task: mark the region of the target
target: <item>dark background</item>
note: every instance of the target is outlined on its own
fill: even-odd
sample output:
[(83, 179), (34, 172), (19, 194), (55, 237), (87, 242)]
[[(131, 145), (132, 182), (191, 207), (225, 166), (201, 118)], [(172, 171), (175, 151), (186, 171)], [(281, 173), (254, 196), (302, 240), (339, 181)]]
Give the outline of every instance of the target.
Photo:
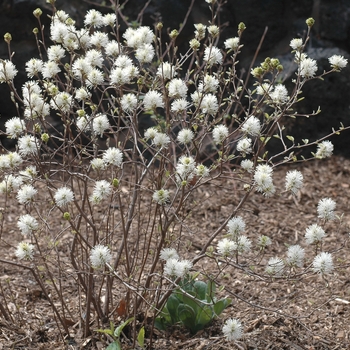
[[(290, 50), (289, 43), (292, 38), (304, 36), (306, 29), (305, 20), (311, 16), (316, 20), (307, 54), (318, 61), (319, 73), (329, 68), (328, 57), (334, 54), (340, 54), (350, 58), (350, 0), (228, 0), (220, 12), (219, 23), (225, 27), (221, 40), (237, 35), (237, 26), (239, 22), (245, 22), (247, 28), (243, 35), (242, 41), (244, 45), (240, 59), (240, 70), (247, 70), (266, 26), (268, 29), (256, 65), (267, 56), (279, 58), (286, 69), (285, 84), (290, 85), (294, 70), (287, 70), (293, 60)], [(328, 133), (341, 122), (346, 126), (350, 124), (350, 68), (348, 67), (340, 73), (331, 74), (322, 81), (317, 80), (307, 83), (302, 93), (306, 98), (297, 108), (299, 113), (309, 113), (321, 106), (322, 113), (316, 117), (308, 118), (299, 118), (290, 123), (290, 133), (297, 139), (307, 138), (314, 140)], [(33, 29), (39, 25), (32, 13), (39, 6), (43, 11), (42, 22), (47, 28), (50, 22), (46, 15), (51, 14), (51, 6), (44, 0), (0, 0), (0, 39), (7, 31), (12, 34), (11, 48), (15, 53), (13, 60), (19, 72), (15, 80), (18, 90), (27, 79), (24, 70), (25, 62), (38, 55)], [(184, 17), (190, 0), (152, 0), (143, 17), (143, 24), (152, 26), (160, 20), (164, 23), (164, 30), (178, 28)], [(211, 15), (205, 0), (196, 0), (193, 10), (186, 26), (178, 39), (180, 50), (193, 37), (194, 23), (207, 23)], [(94, 7), (103, 12), (108, 12), (109, 0), (105, 1), (106, 7), (93, 6), (93, 2), (79, 0), (57, 0), (56, 4), (57, 8), (67, 11), (80, 27), (87, 9)], [(3, 122), (17, 114), (10, 99), (9, 88), (4, 84), (0, 84), (0, 126), (3, 130)], [(335, 153), (350, 156), (350, 130), (331, 139), (335, 145)], [(145, 4), (146, 0), (129, 0), (123, 12), (131, 21), (135, 19)], [(0, 40), (0, 58), (9, 58), (6, 42)], [(1, 140), (6, 147), (7, 140)], [(102, 0), (97, 0), (96, 3), (103, 3)]]

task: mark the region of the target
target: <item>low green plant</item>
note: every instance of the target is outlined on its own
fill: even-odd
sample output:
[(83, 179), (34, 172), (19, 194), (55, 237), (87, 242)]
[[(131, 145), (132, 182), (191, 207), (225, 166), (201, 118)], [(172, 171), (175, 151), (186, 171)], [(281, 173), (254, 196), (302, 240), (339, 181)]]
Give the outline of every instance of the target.
[(212, 281), (205, 282), (197, 280), (197, 281), (192, 278), (186, 278), (179, 283), (179, 287), (171, 293), (159, 316), (156, 318), (155, 325), (159, 330), (164, 330), (169, 326), (176, 324), (182, 325), (194, 334), (203, 329), (231, 303), (231, 298), (225, 298), (218, 300), (217, 301), (215, 296), (216, 288), (216, 284)]
[[(124, 328), (130, 323), (134, 320), (134, 317), (128, 319), (116, 328), (114, 324), (111, 320), (110, 324), (110, 328), (104, 329), (98, 329), (97, 331), (104, 334), (108, 335), (112, 337), (114, 341), (107, 346), (106, 350), (121, 350), (122, 348), (120, 340), (120, 337)], [(142, 349), (144, 346), (144, 327), (142, 327), (139, 332), (138, 335), (137, 339), (140, 346)]]

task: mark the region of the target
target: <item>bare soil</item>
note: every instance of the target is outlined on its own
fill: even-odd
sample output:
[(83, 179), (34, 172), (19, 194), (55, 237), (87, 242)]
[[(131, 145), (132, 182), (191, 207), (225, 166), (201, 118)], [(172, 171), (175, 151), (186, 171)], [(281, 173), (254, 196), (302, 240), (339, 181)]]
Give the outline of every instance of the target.
[[(333, 198), (337, 203), (337, 215), (344, 213), (340, 226), (336, 221), (328, 225), (324, 250), (333, 253), (336, 272), (326, 279), (311, 273), (307, 277), (291, 280), (287, 283), (277, 280), (267, 282), (250, 275), (241, 273), (230, 267), (220, 282), (228, 288), (221, 293), (232, 298), (234, 302), (209, 327), (193, 336), (176, 326), (165, 332), (155, 331), (153, 349), (247, 349), (341, 350), (350, 349), (350, 246), (348, 241), (350, 229), (350, 160), (335, 156), (329, 160), (282, 167), (276, 170), (274, 176), (276, 187), (283, 188), (285, 175), (288, 170), (298, 168), (304, 174), (305, 186), (297, 198), (284, 193), (268, 199), (256, 193), (250, 197), (243, 213), (249, 228), (247, 235), (254, 241), (261, 234), (271, 237), (273, 244), (269, 249), (273, 256), (284, 257), (287, 245), (298, 244), (305, 246), (303, 239), (306, 227), (316, 222), (316, 207), (319, 199), (326, 197)], [(0, 310), (0, 349), (105, 349), (107, 342), (97, 333), (86, 339), (82, 338), (78, 323), (69, 325), (74, 336), (70, 343), (63, 343), (54, 320), (52, 311), (40, 288), (27, 271), (20, 270), (15, 266), (0, 264), (0, 303), (5, 306), (5, 302), (2, 298), (6, 296), (6, 308), (13, 316), (8, 320)], [(187, 241), (191, 243), (190, 251), (197, 251), (212, 233), (225, 215), (231, 212), (241, 195), (237, 189), (239, 184), (228, 178), (219, 183), (214, 183), (200, 188), (195, 208), (191, 212), (193, 225), (187, 229)], [(14, 200), (13, 206), (7, 209), (0, 249), (1, 258), (15, 261), (14, 246), (20, 235), (16, 226), (18, 207)], [(238, 318), (243, 322), (245, 337), (235, 343), (229, 343), (223, 337), (221, 330), (224, 321), (230, 317)], [(62, 282), (66, 297), (72, 307), (78, 307), (77, 289), (69, 279)], [(198, 264), (209, 273), (212, 268), (206, 259)], [(130, 345), (127, 339), (123, 339), (125, 349)]]

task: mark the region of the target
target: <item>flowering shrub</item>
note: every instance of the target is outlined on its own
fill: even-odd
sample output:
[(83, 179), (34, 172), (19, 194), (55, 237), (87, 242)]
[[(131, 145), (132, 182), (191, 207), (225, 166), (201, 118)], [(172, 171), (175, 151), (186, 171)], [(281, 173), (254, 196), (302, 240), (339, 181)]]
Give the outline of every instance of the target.
[[(273, 174), (276, 167), (283, 164), (332, 156), (333, 144), (325, 138), (346, 128), (342, 126), (322, 139), (312, 142), (295, 143), (294, 138), (286, 134), (284, 124), (286, 117), (299, 117), (297, 106), (303, 86), (310, 80), (340, 71), (348, 62), (341, 56), (329, 57), (330, 69), (318, 75), (317, 61), (307, 56), (306, 47), (313, 21), (307, 20), (308, 33), (305, 38), (292, 39), (290, 45), (295, 55), (296, 70), (291, 91), (277, 79), (283, 68), (278, 59), (268, 58), (250, 71), (253, 82), (248, 87), (238, 76), (236, 69), (245, 25), (239, 24), (237, 37), (229, 38), (219, 45), (220, 28), (212, 21), (209, 26), (197, 23), (187, 51), (179, 56), (176, 46), (177, 30), (172, 31), (165, 47), (161, 34), (162, 24), (158, 23), (154, 30), (141, 24), (120, 33), (118, 16), (114, 13), (103, 15), (98, 10), (89, 10), (85, 17), (83, 28), (77, 28), (73, 19), (66, 13), (53, 7), (50, 29), (51, 46), (45, 46), (43, 37), (40, 58), (33, 58), (26, 63), (27, 81), (18, 93), (13, 83), (18, 71), (10, 59), (0, 61), (0, 83), (7, 83), (16, 102), (23, 107), (23, 113), (6, 121), (4, 134), (17, 141), (16, 149), (0, 155), (0, 191), (5, 209), (7, 201), (16, 200), (21, 204), (17, 225), (24, 240), (18, 243), (15, 254), (19, 261), (0, 261), (29, 269), (33, 273), (54, 311), (58, 326), (69, 335), (66, 318), (73, 313), (62, 296), (61, 279), (71, 279), (79, 286), (81, 311), (78, 316), (86, 337), (91, 333), (91, 321), (93, 313), (97, 323), (109, 322), (118, 303), (125, 306), (119, 315), (125, 317), (140, 314), (158, 316), (175, 289), (180, 297), (179, 288), (187, 277), (213, 280), (197, 267), (202, 259), (214, 260), (218, 269), (215, 280), (224, 274), (225, 268), (232, 267), (243, 273), (258, 275), (262, 280), (286, 279), (286, 284), (291, 276), (318, 273), (324, 278), (335, 269), (331, 253), (323, 251), (324, 224), (335, 219), (335, 202), (328, 197), (320, 201), (317, 210), (319, 221), (307, 227), (304, 244), (314, 246), (314, 257), (306, 256), (304, 248), (299, 245), (289, 246), (285, 257), (269, 256), (268, 247), (274, 243), (272, 238), (261, 234), (256, 245), (248, 234), (246, 222), (241, 213), (248, 196), (256, 191), (267, 198), (285, 190), (295, 196), (303, 186), (303, 175), (297, 169), (286, 173), (285, 189), (275, 188)], [(221, 219), (216, 229), (197, 253), (184, 248), (182, 232), (189, 220), (186, 210), (197, 190), (213, 181), (223, 180), (228, 172), (242, 187), (242, 198), (230, 215)], [(224, 323), (223, 332), (228, 340), (237, 340), (243, 335), (243, 326), (239, 320), (229, 319)], [(273, 136), (280, 141), (283, 150), (275, 154), (266, 152), (266, 146)], [(153, 125), (144, 131), (139, 126), (144, 118), (152, 119)], [(310, 158), (298, 157), (296, 151), (311, 148)], [(50, 285), (40, 279), (43, 268)], [(213, 12), (218, 8), (215, 1), (208, 1)], [(5, 38), (10, 50), (11, 37), (8, 33)], [(208, 139), (212, 152), (205, 152)], [(38, 9), (33, 14), (39, 18), (42, 12)], [(224, 286), (227, 293), (234, 295), (228, 286)], [(210, 315), (210, 321), (221, 311)], [(133, 327), (140, 327), (134, 318)]]

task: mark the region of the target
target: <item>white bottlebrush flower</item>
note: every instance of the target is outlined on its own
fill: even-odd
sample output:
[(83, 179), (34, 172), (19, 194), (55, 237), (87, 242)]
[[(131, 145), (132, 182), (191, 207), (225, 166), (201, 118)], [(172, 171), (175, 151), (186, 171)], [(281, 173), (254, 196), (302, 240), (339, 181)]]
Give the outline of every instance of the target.
[(44, 79), (48, 78), (48, 79), (52, 78), (61, 71), (58, 65), (55, 61), (49, 61), (45, 63), (44, 64), (41, 72)]
[(93, 170), (98, 171), (105, 170), (106, 168), (106, 164), (103, 160), (102, 158), (95, 158), (90, 161), (90, 164)]
[(70, 188), (66, 187), (61, 187), (55, 192), (54, 199), (57, 206), (61, 208), (66, 206), (74, 200), (74, 194), (72, 190)]
[(90, 259), (91, 265), (94, 269), (100, 269), (104, 267), (106, 263), (110, 263), (112, 256), (110, 250), (107, 246), (101, 245), (100, 244), (95, 246), (91, 249), (90, 255)]
[(275, 193), (275, 189), (272, 176), (273, 170), (269, 165), (263, 164), (261, 164), (256, 167), (254, 175), (254, 181), (256, 188), (257, 191), (262, 193), (267, 196), (271, 196)]
[(325, 140), (323, 141), (317, 145), (317, 150), (315, 156), (316, 158), (321, 159), (327, 158), (331, 156), (333, 152), (334, 148), (334, 147), (331, 141), (327, 140)]
[(179, 98), (181, 99), (176, 99), (172, 102), (171, 107), (171, 111), (175, 113), (179, 113), (187, 111), (189, 104), (187, 100), (183, 98)]
[(337, 70), (341, 70), (341, 69), (346, 67), (348, 62), (349, 61), (342, 56), (338, 55), (333, 55), (328, 59), (331, 66), (333, 68)]
[(34, 76), (38, 76), (38, 74), (42, 71), (43, 65), (43, 61), (39, 59), (33, 58), (26, 62), (26, 66), (25, 70), (27, 73), (28, 78), (33, 78)]
[(78, 88), (75, 93), (75, 96), (76, 100), (80, 101), (84, 101), (88, 100), (91, 96), (91, 94), (86, 88), (82, 87), (83, 88)]
[(335, 218), (335, 214), (334, 211), (336, 207), (336, 202), (330, 198), (322, 198), (318, 203), (317, 209), (318, 217), (327, 221), (329, 220), (333, 220)]
[(168, 62), (165, 62), (161, 63), (157, 70), (157, 76), (159, 76), (163, 78), (164, 79), (171, 79), (176, 75), (175, 68), (173, 65)]
[(299, 72), (302, 78), (310, 78), (314, 77), (317, 71), (317, 62), (313, 59), (309, 58), (305, 58), (301, 60), (299, 68)]
[(73, 99), (71, 95), (67, 92), (61, 92), (54, 96), (53, 97), (50, 103), (50, 104), (53, 109), (59, 110), (64, 113), (66, 113), (70, 111)]
[(207, 62), (209, 66), (211, 66), (215, 64), (221, 64), (222, 62), (223, 57), (221, 52), (217, 47), (213, 46), (209, 47), (207, 47), (204, 52), (204, 56), (203, 60)]
[(212, 135), (213, 133), (213, 139), (216, 145), (221, 143), (228, 137), (229, 133), (229, 132), (228, 128), (224, 125), (216, 125), (213, 130)]
[(164, 104), (162, 94), (156, 91), (152, 90), (151, 90), (147, 92), (144, 97), (144, 102), (143, 100), (145, 110), (153, 110), (157, 108), (163, 108), (164, 106)]
[(176, 250), (177, 249), (171, 248), (163, 248), (160, 253), (160, 259), (167, 261), (169, 259), (179, 259), (179, 256)]
[(23, 120), (22, 120), (18, 117), (13, 117), (5, 122), (6, 134), (11, 138), (18, 138), (25, 130), (25, 124)]
[(181, 130), (180, 130), (177, 136), (177, 140), (181, 143), (183, 144), (187, 144), (191, 143), (194, 137), (194, 133), (189, 129), (183, 129)]
[(191, 178), (193, 177), (193, 173), (195, 169), (196, 164), (194, 158), (190, 156), (186, 156), (184, 155), (179, 158), (179, 159), (178, 163), (176, 167), (176, 171), (182, 180), (186, 179), (189, 180), (189, 176)]
[(225, 40), (224, 44), (226, 49), (233, 50), (233, 51), (237, 51), (239, 47), (239, 43), (240, 41), (239, 37), (234, 37), (232, 38), (228, 38), (230, 39)]
[(150, 44), (144, 44), (142, 45), (136, 49), (135, 56), (137, 60), (141, 63), (148, 63), (152, 62), (152, 60), (155, 54), (155, 51), (152, 45)]
[(131, 82), (132, 78), (129, 70), (126, 69), (130, 66), (124, 68), (120, 67), (116, 67), (111, 70), (110, 75), (110, 82), (118, 86), (121, 85), (128, 84)]
[(270, 238), (264, 235), (260, 235), (262, 236), (259, 236), (257, 244), (260, 249), (264, 249), (268, 246), (272, 244), (272, 242)]
[(237, 245), (233, 240), (226, 238), (224, 238), (218, 242), (217, 249), (219, 255), (224, 257), (228, 257), (232, 255), (234, 251), (238, 250), (237, 249)]
[(244, 253), (249, 251), (251, 247), (251, 241), (245, 236), (241, 235), (237, 237), (236, 241), (237, 247), (237, 251), (240, 253)]
[(97, 67), (101, 68), (103, 64), (103, 58), (102, 54), (99, 50), (93, 49), (91, 49), (87, 51), (85, 55), (85, 62), (86, 62), (92, 67)]
[(93, 203), (98, 204), (104, 199), (105, 199), (110, 196), (110, 195), (112, 191), (112, 186), (108, 181), (104, 180), (98, 180), (100, 181), (96, 181), (95, 184), (92, 195), (91, 195), (90, 199)]
[(78, 118), (76, 124), (79, 130), (82, 131), (86, 132), (86, 131), (90, 130), (90, 126), (89, 119), (87, 115), (86, 115)]
[(185, 98), (188, 90), (188, 88), (186, 84), (183, 80), (178, 78), (175, 78), (170, 81), (168, 86), (169, 96), (175, 98)]
[(195, 170), (195, 174), (198, 176), (203, 178), (209, 176), (210, 172), (209, 168), (202, 164), (200, 164), (196, 166)]
[(73, 64), (72, 67), (72, 72), (73, 74), (75, 79), (80, 80), (85, 80), (92, 69), (93, 68), (86, 58), (82, 57), (81, 57), (77, 59), (76, 59)]
[(325, 231), (320, 226), (316, 224), (313, 224), (308, 227), (307, 228), (305, 234), (306, 243), (309, 244), (317, 244), (321, 242), (322, 240), (326, 235)]
[(108, 13), (103, 16), (103, 22), (105, 26), (115, 27), (116, 23), (116, 14), (114, 13)]
[(241, 161), (241, 165), (240, 163), (242, 169), (250, 173), (254, 172), (253, 171), (254, 165), (253, 161), (252, 161), (248, 159), (245, 159)]
[(111, 147), (109, 148), (103, 152), (103, 156), (102, 157), (103, 161), (108, 165), (113, 165), (119, 167), (122, 165), (123, 158), (123, 154), (119, 149), (114, 147)]
[(108, 43), (105, 47), (105, 51), (107, 56), (110, 56), (114, 58), (118, 57), (121, 53), (122, 51), (122, 47), (117, 41), (113, 40), (112, 40), (108, 42)]
[[(219, 32), (219, 27), (215, 25), (211, 25), (207, 27), (208, 32), (212, 37), (216, 37), (218, 36), (220, 31)], [(213, 1), (215, 2), (217, 0)]]
[(141, 26), (140, 28), (134, 29), (130, 27), (126, 30), (123, 36), (126, 41), (126, 45), (133, 48), (137, 48), (143, 45), (144, 44), (150, 44), (152, 43), (154, 38), (154, 34), (150, 28), (146, 26)]
[(11, 61), (7, 60), (1, 60), (0, 58), (0, 83), (8, 82), (12, 81), (15, 77), (17, 75), (18, 71), (15, 66)]
[(126, 68), (133, 65), (133, 61), (126, 55), (119, 55), (115, 61), (114, 60), (114, 65), (117, 67), (122, 68)]
[(302, 49), (303, 44), (303, 40), (300, 38), (295, 38), (290, 41), (290, 46), (293, 50), (297, 50), (298, 51)]
[(288, 92), (285, 86), (281, 84), (277, 84), (279, 85), (276, 85), (272, 92), (270, 92), (270, 97), (273, 102), (277, 104), (283, 104), (287, 102), (289, 98), (288, 96)]
[(180, 260), (172, 258), (171, 258), (166, 261), (166, 263), (164, 267), (164, 273), (167, 275), (174, 277), (184, 277), (192, 267), (192, 263), (190, 261), (186, 260)]
[(201, 23), (197, 23), (199, 24), (194, 24), (195, 30), (196, 28), (195, 35), (196, 39), (201, 40), (205, 37), (206, 26)]
[(231, 239), (236, 239), (245, 229), (246, 225), (242, 217), (238, 216), (236, 217), (234, 217), (228, 221), (227, 227), (228, 229), (228, 234), (233, 238)]
[(17, 247), (15, 254), (19, 260), (32, 260), (34, 255), (34, 245), (31, 244), (26, 242), (20, 242)]
[(17, 196), (18, 202), (21, 204), (27, 204), (33, 201), (34, 200), (34, 196), (37, 194), (37, 190), (31, 185), (26, 184), (28, 185), (23, 185), (23, 187), (18, 191)]
[(11, 193), (11, 192), (19, 189), (19, 188), (23, 183), (23, 181), (21, 177), (12, 175), (13, 174), (7, 174), (9, 175), (5, 175), (3, 180), (1, 183), (1, 193)]
[(49, 47), (47, 51), (48, 59), (49, 61), (53, 61), (57, 62), (61, 60), (64, 56), (65, 58), (65, 51), (62, 47), (61, 45), (53, 45)]
[(23, 160), (20, 155), (16, 152), (10, 152), (6, 155), (8, 162), (8, 164), (10, 168), (15, 168), (19, 166), (19, 165), (23, 163)]
[(206, 94), (208, 95), (204, 95), (202, 100), (200, 104), (200, 106), (202, 113), (213, 115), (215, 115), (217, 112), (219, 108), (218, 101), (216, 96), (212, 94)]
[(251, 136), (255, 137), (260, 135), (260, 131), (261, 127), (260, 121), (257, 117), (253, 116), (250, 116), (242, 125), (242, 126), (241, 130)]
[(301, 247), (298, 245), (293, 245), (289, 247), (287, 253), (287, 257), (286, 262), (291, 266), (303, 267), (303, 262), (305, 254), (305, 250)]
[(31, 135), (24, 135), (18, 139), (18, 144), (19, 154), (23, 156), (24, 156), (37, 153), (40, 147), (39, 141), (33, 136)]
[(287, 191), (291, 191), (294, 195), (296, 195), (298, 191), (302, 188), (303, 184), (303, 176), (301, 172), (297, 170), (287, 171), (285, 182), (285, 187)]
[(105, 33), (98, 31), (96, 31), (91, 35), (90, 40), (91, 45), (92, 45), (99, 49), (103, 48), (107, 46), (109, 42), (109, 39), (107, 33)]
[(283, 272), (284, 267), (284, 263), (283, 260), (277, 257), (274, 257), (270, 258), (266, 266), (265, 270), (267, 274), (275, 276), (281, 276)]
[(93, 120), (92, 127), (93, 130), (95, 134), (100, 135), (100, 137), (102, 137), (105, 130), (109, 129), (110, 128), (110, 124), (108, 119), (106, 115), (104, 114), (97, 114)]
[(252, 153), (253, 149), (252, 148), (252, 139), (246, 137), (238, 141), (237, 146), (237, 151), (241, 153), (244, 157), (247, 154)]
[(37, 220), (32, 216), (28, 214), (24, 214), (26, 215), (21, 215), (18, 220), (17, 225), (23, 235), (28, 235), (32, 234), (33, 231), (37, 231), (39, 228), (39, 224)]
[(259, 95), (264, 96), (264, 95), (269, 93), (269, 92), (273, 91), (273, 88), (271, 84), (267, 83), (264, 83), (260, 85), (256, 88), (256, 94)]
[(137, 107), (138, 100), (137, 99), (136, 95), (131, 93), (130, 93), (123, 95), (123, 96), (120, 101), (121, 108), (122, 108), (125, 113), (130, 113), (134, 112)]
[(145, 139), (149, 140), (147, 139), (153, 140), (158, 133), (157, 129), (155, 127), (151, 127), (147, 129), (144, 134)]
[(104, 22), (103, 15), (98, 11), (94, 9), (90, 9), (86, 14), (85, 16), (84, 23), (85, 26), (92, 26), (96, 28), (100, 28), (100, 27), (104, 26)]
[(162, 205), (166, 204), (170, 199), (170, 195), (168, 190), (164, 189), (161, 189), (154, 192), (152, 198), (157, 204)]
[(169, 136), (164, 133), (157, 132), (152, 141), (152, 144), (158, 148), (159, 149), (163, 148), (167, 148), (170, 142), (171, 141)]
[(19, 172), (20, 175), (24, 182), (29, 181), (27, 180), (32, 180), (38, 177), (38, 172), (35, 166), (29, 165), (31, 166), (26, 167), (24, 170)]
[(329, 274), (334, 270), (333, 259), (331, 254), (327, 252), (320, 252), (314, 259), (312, 264), (313, 266), (313, 271), (317, 273), (319, 273), (323, 275)]
[(98, 86), (103, 84), (104, 80), (104, 76), (102, 71), (96, 68), (93, 68), (88, 74), (86, 80), (86, 84), (88, 88), (95, 88)]
[(203, 81), (200, 82), (198, 86), (198, 91), (201, 93), (215, 93), (217, 90), (219, 86), (219, 81), (216, 77), (212, 75), (206, 74), (204, 77)]
[(233, 318), (226, 320), (224, 325), (222, 329), (224, 335), (228, 341), (232, 341), (239, 340), (243, 335), (243, 327), (241, 323), (238, 319), (231, 319)]

